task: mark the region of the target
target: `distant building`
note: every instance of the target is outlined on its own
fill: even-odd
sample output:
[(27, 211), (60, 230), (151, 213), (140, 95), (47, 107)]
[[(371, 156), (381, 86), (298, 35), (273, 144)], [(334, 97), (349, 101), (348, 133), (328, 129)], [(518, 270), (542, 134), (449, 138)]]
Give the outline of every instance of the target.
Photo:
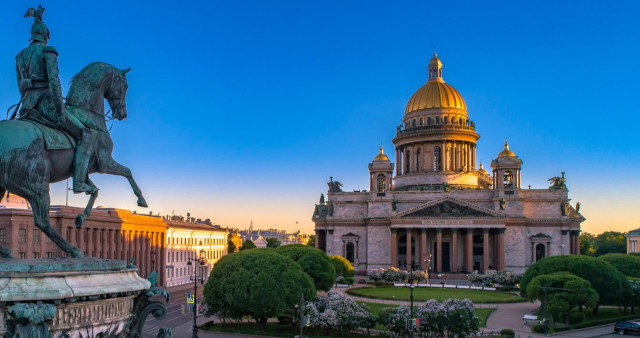
[(237, 230), (234, 231), (236, 232), (230, 232), (228, 237), (228, 241), (230, 241), (234, 244), (235, 248), (234, 252), (237, 252), (242, 245), (243, 241), (243, 239), (242, 238)]
[(627, 253), (640, 253), (640, 248), (639, 250), (638, 244), (640, 241), (640, 228), (636, 229), (629, 232), (625, 235), (627, 239)]
[(0, 203), (0, 209), (6, 209), (10, 208), (17, 209), (30, 209), (30, 206), (27, 201), (23, 198), (19, 196), (12, 194), (6, 194), (8, 195), (4, 197)]
[[(207, 276), (214, 263), (227, 252), (227, 230), (216, 226), (199, 223), (195, 219), (173, 218), (139, 214), (125, 210), (112, 208), (98, 208), (93, 210), (90, 216), (80, 229), (75, 227), (75, 217), (84, 209), (65, 206), (51, 206), (50, 211), (50, 222), (69, 243), (81, 249), (86, 256), (129, 261), (133, 258), (141, 276), (145, 278), (155, 269), (159, 275), (158, 282), (160, 286), (178, 285), (188, 279), (189, 269), (183, 269), (186, 265), (186, 257), (194, 257), (202, 252), (203, 257), (207, 259), (207, 267), (203, 267), (203, 272)], [(65, 256), (63, 252), (45, 235), (34, 225), (32, 211), (27, 208), (6, 208), (13, 205), (25, 206), (12, 194), (8, 202), (3, 201), (4, 207), (0, 207), (0, 245), (9, 248), (16, 258), (24, 259)]]

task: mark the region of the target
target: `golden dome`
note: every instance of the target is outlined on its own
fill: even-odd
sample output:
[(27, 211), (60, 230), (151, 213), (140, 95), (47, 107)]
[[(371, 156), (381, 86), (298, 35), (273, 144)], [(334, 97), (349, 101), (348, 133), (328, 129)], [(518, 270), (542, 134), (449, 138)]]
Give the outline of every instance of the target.
[(481, 161), (478, 171), (482, 174), (487, 175), (488, 175), (488, 173), (483, 167), (483, 165)]
[(504, 150), (499, 153), (498, 157), (516, 157), (515, 153), (513, 153), (510, 149), (509, 151), (509, 146), (507, 140), (505, 140)]
[(454, 108), (466, 110), (466, 105), (461, 95), (451, 86), (444, 82), (441, 72), (442, 64), (434, 52), (434, 56), (430, 61), (428, 66), (429, 72), (429, 78), (426, 84), (417, 90), (408, 101), (404, 114), (419, 110), (433, 108)]
[(383, 152), (383, 148), (381, 145), (380, 149), (380, 153), (374, 158), (374, 161), (381, 161), (379, 160), (385, 161), (389, 161), (389, 159)]

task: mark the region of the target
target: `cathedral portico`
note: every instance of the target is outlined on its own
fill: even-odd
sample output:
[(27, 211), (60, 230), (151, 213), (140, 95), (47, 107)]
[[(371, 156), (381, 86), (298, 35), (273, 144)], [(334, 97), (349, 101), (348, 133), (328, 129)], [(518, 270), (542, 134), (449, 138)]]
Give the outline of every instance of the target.
[(369, 165), (369, 190), (343, 192), (340, 183), (330, 179), (326, 202), (323, 196), (314, 211), (313, 220), (316, 225), (316, 246), (330, 255), (341, 255), (351, 261), (357, 272), (366, 273), (372, 269), (394, 267), (405, 269), (413, 263), (431, 271), (451, 273), (505, 269), (520, 272), (543, 257), (564, 254), (579, 254), (579, 225), (585, 220), (579, 212), (580, 206), (571, 207), (565, 176), (550, 178), (551, 186), (545, 189), (522, 189), (523, 162), (506, 142), (491, 164), (491, 174), (480, 163), (477, 167), (476, 144), (479, 138), (461, 95), (443, 80), (442, 63), (435, 54), (428, 64), (428, 81), (411, 96), (406, 106), (403, 120), (392, 141), (395, 147), (395, 164), (384, 153), (382, 147)]

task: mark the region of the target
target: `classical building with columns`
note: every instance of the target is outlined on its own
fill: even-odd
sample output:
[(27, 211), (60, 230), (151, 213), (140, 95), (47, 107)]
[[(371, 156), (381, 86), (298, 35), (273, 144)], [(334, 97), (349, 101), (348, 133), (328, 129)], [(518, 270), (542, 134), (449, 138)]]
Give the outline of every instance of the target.
[(313, 217), (316, 235), (316, 247), (331, 255), (340, 255), (351, 261), (356, 271), (363, 273), (378, 268), (396, 267), (407, 268), (412, 263), (437, 272), (457, 272), (484, 271), (491, 269), (521, 272), (541, 258), (552, 255), (579, 254), (579, 240), (580, 224), (586, 219), (570, 204), (564, 176), (553, 178), (551, 187), (542, 189), (521, 189), (521, 170), (523, 162), (509, 147), (507, 142), (491, 163), (491, 174), (476, 162), (476, 144), (479, 138), (461, 94), (443, 80), (441, 62), (435, 54), (428, 64), (428, 81), (411, 96), (406, 106), (403, 122), (392, 141), (395, 146), (395, 165), (384, 153), (382, 147), (369, 165), (370, 185), (369, 191), (342, 192), (339, 184), (331, 180), (326, 200), (316, 205)]

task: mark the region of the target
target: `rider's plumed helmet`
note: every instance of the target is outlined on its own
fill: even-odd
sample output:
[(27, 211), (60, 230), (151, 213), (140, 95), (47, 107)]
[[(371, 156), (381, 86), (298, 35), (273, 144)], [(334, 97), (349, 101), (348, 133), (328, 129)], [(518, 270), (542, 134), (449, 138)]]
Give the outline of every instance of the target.
[(42, 20), (42, 16), (45, 9), (41, 5), (36, 9), (30, 8), (25, 15), (25, 17), (34, 17), (34, 22), (31, 28), (31, 41), (36, 41), (43, 42), (49, 39), (50, 34), (48, 29)]

